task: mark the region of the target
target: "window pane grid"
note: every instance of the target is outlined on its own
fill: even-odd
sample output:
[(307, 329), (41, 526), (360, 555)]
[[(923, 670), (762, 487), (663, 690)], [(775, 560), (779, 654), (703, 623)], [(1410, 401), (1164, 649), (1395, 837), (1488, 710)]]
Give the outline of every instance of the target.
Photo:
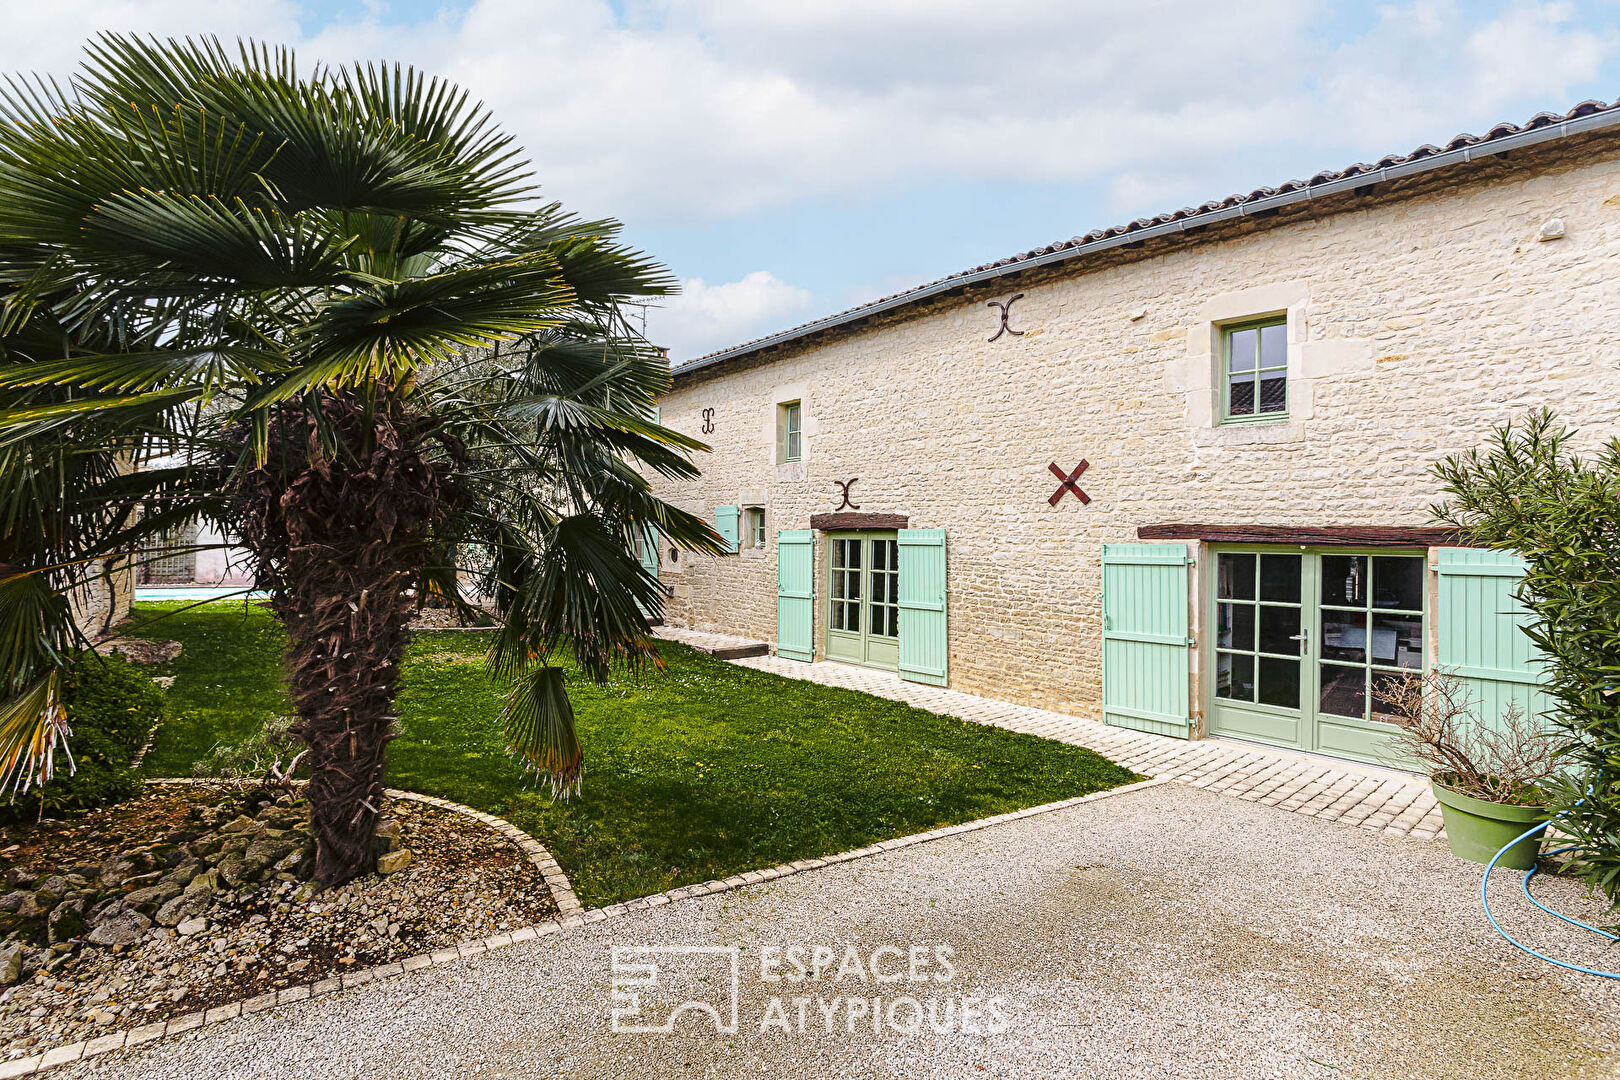
[(898, 586), (897, 545), (895, 541), (875, 539), (872, 543), (869, 627), (873, 635), (889, 638), (898, 638)]
[(1263, 324), (1227, 329), (1223, 336), (1224, 378), (1223, 394), (1226, 419), (1245, 419), (1285, 414), (1287, 409), (1287, 374), (1286, 319)]
[[(1297, 637), (1302, 605), (1276, 596), (1298, 597), (1301, 562), (1297, 556), (1244, 553), (1220, 553), (1217, 560), (1216, 651), (1216, 695), (1221, 698), (1286, 708), (1299, 708), (1300, 656)], [(1291, 642), (1295, 650), (1291, 653), (1274, 651), (1282, 639)]]
[(783, 425), (784, 431), (783, 442), (784, 460), (788, 462), (798, 461), (801, 457), (801, 407), (799, 403), (791, 403), (783, 407), (784, 413)]
[(833, 540), (831, 575), (832, 604), (831, 625), (836, 630), (859, 633), (861, 624), (862, 572), (860, 542), (856, 540), (837, 539)]
[(1332, 715), (1378, 720), (1388, 716), (1378, 707), (1382, 697), (1377, 687), (1390, 678), (1412, 677), (1423, 667), (1422, 557), (1407, 556), (1330, 555), (1322, 557), (1321, 616), (1322, 653), (1319, 665), (1319, 711)]

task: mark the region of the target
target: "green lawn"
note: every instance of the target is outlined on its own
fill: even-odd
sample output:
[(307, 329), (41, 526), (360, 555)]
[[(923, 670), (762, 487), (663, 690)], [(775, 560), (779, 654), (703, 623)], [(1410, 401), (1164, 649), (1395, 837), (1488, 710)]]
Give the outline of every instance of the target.
[[(400, 708), (402, 734), (390, 747), (389, 784), (458, 801), (506, 818), (546, 843), (587, 905), (613, 902), (765, 866), (865, 846), (878, 841), (1132, 782), (1136, 775), (1084, 749), (944, 717), (884, 699), (740, 668), (674, 644), (662, 646), (669, 670), (598, 687), (577, 679), (570, 688), (587, 757), (583, 795), (554, 804), (505, 752), (497, 729), (498, 699), (482, 669), (485, 636), (457, 632), (420, 635), (405, 666)], [(237, 602), (215, 604), (165, 618), (143, 634), (184, 642), (169, 697), (169, 716), (147, 761), (151, 774), (183, 774), (218, 741), (238, 740), (285, 703), (279, 685), (279, 628), (267, 614)], [(140, 615), (156, 614), (159, 605), (141, 605)]]
[(143, 772), (156, 776), (184, 776), (219, 743), (238, 743), (254, 733), (267, 719), (289, 711), (278, 658), (286, 640), (279, 624), (260, 607), (248, 607), (240, 600), (226, 600), (183, 610), (180, 603), (138, 604), (133, 616), (136, 624), (129, 637), (179, 640), (183, 646), (180, 657), (154, 672), (176, 677), (169, 690), (165, 720), (143, 764)]

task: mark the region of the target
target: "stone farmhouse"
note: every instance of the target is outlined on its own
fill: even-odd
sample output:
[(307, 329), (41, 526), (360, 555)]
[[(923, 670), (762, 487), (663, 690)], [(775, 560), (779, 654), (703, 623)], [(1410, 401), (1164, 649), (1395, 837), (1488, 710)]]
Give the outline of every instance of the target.
[(675, 367), (661, 422), (709, 443), (699, 480), (655, 484), (664, 498), (713, 520), (734, 554), (710, 558), (650, 542), (643, 560), (664, 582), (669, 623), (765, 640), (781, 657), (882, 667), (904, 678), (1183, 738), (1217, 734), (1361, 760), (1390, 759), (1380, 688), (1437, 664), (1464, 676), (1488, 717), (1515, 700), (1534, 708), (1536, 675), (1511, 594), (1517, 559), (1458, 546), (1432, 519), (1435, 460), (1480, 445), (1495, 425), (1547, 405), (1593, 440), (1613, 436), (1620, 411), (1620, 107), (1589, 102), (1559, 114), (1123, 225), (1002, 260)]

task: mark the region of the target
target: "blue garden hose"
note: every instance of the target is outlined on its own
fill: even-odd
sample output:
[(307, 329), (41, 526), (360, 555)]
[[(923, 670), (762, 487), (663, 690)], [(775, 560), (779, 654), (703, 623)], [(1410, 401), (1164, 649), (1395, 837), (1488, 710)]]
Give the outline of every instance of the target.
[[(1611, 979), (1620, 979), (1620, 972), (1599, 970), (1571, 963), (1548, 956), (1521, 943), (1504, 930), (1491, 913), (1487, 892), (1491, 872), (1506, 852), (1519, 843), (1547, 829), (1551, 822), (1543, 822), (1536, 825), (1500, 849), (1487, 866), (1481, 882), (1480, 897), (1483, 910), (1492, 927), (1508, 942), (1525, 953), (1556, 966), (1580, 973)], [(1523, 893), (1535, 907), (1565, 922), (1597, 934), (1612, 941), (1620, 942), (1620, 936), (1552, 910), (1535, 898), (1530, 891), (1530, 882), (1540, 868), (1533, 865), (1525, 874), (1522, 881)], [(1572, 846), (1559, 849), (1547, 854), (1558, 854), (1576, 849)]]

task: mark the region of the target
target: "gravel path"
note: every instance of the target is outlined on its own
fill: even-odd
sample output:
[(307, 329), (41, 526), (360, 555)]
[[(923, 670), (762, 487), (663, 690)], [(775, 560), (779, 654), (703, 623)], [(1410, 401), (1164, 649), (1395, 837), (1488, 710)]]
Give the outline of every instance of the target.
[[(1558, 971), (1514, 952), (1488, 932), (1476, 906), (1477, 873), (1436, 843), (1389, 838), (1175, 785), (1165, 785), (728, 894), (683, 902), (251, 1018), (71, 1067), (56, 1076), (185, 1077), (646, 1077), (1261, 1077), (1559, 1078), (1620, 1076), (1620, 987)], [(610, 1030), (609, 945), (741, 945), (740, 1031), (717, 1036), (708, 1017), (686, 1013), (675, 1035), (617, 1035)], [(847, 998), (905, 994), (936, 1004), (977, 997), (979, 1034), (874, 1032), (867, 1017), (850, 1018)], [(849, 974), (796, 985), (760, 981), (762, 947), (827, 945)], [(860, 983), (852, 973), (883, 946), (916, 947), (927, 977), (943, 944), (955, 976), (947, 983)], [(1530, 915), (1507, 879), (1498, 890), (1508, 923), (1535, 944), (1616, 967), (1619, 957)], [(1548, 881), (1540, 891), (1565, 911), (1593, 916), (1597, 906), (1569, 882)], [(759, 1029), (775, 994), (791, 1030)], [(799, 1034), (793, 996), (815, 997)], [(905, 970), (893, 952), (878, 954), (885, 974)], [(700, 986), (724, 1000), (724, 971)], [(839, 999), (830, 1034), (817, 1011)]]

